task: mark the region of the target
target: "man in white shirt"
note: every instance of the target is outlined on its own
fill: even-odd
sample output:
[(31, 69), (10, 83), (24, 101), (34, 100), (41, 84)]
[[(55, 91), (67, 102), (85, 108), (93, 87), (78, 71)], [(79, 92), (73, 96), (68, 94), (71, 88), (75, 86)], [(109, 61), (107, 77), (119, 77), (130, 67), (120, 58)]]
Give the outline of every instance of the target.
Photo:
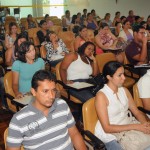
[(148, 69), (146, 74), (140, 78), (137, 84), (139, 92), (139, 96), (142, 100), (143, 104), (143, 106), (145, 109), (150, 111), (150, 69)]

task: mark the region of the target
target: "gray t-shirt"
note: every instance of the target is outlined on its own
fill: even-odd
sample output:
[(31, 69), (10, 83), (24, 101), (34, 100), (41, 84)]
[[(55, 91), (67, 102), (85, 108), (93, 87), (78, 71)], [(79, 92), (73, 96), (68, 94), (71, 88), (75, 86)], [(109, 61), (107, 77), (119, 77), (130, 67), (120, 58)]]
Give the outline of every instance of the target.
[(73, 117), (68, 106), (64, 100), (60, 99), (56, 99), (53, 104), (49, 110), (49, 113), (47, 117), (43, 115), (43, 113), (37, 109), (32, 105), (32, 102), (14, 115), (10, 123), (8, 133), (7, 141), (7, 145), (10, 147), (19, 147), (23, 145), (25, 149), (30, 150), (34, 149), (39, 150), (46, 150), (51, 149), (55, 150), (59, 149), (68, 150), (72, 150), (73, 146), (70, 137), (68, 133), (68, 129), (75, 125), (75, 122)]

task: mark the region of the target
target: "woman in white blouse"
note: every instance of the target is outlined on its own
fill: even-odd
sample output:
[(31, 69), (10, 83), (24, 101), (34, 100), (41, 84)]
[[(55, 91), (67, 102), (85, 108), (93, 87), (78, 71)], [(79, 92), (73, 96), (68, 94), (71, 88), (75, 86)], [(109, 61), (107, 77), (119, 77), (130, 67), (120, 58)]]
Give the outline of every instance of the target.
[(119, 33), (119, 37), (121, 37), (122, 38), (124, 42), (132, 41), (133, 39), (133, 32), (131, 28), (130, 23), (127, 19), (125, 22), (124, 20), (123, 26), (123, 30)]
[(69, 52), (66, 47), (65, 43), (64, 43), (61, 38), (60, 40), (54, 31), (50, 31), (50, 33), (47, 39), (48, 42), (47, 43), (45, 46), (45, 47), (47, 51), (47, 59), (49, 60), (52, 67), (55, 67), (57, 64), (58, 63), (64, 58), (65, 54)]

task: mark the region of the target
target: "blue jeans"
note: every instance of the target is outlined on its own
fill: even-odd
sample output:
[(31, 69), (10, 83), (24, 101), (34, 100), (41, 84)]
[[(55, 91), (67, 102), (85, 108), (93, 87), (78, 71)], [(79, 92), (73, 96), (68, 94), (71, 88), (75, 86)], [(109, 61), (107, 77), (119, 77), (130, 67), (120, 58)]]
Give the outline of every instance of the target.
[(63, 59), (64, 58), (53, 61), (50, 61), (50, 63), (51, 67), (55, 67), (57, 64), (63, 60)]
[(107, 143), (105, 143), (106, 149), (109, 150), (123, 150), (123, 149), (119, 143), (115, 140), (111, 141)]
[(146, 150), (150, 150), (150, 146), (145, 149)]

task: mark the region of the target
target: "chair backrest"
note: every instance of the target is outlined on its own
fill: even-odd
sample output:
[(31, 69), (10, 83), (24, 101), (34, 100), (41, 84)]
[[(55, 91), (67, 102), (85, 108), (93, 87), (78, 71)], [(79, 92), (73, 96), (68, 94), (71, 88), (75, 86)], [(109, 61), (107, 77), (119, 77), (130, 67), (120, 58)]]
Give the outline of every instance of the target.
[(52, 20), (53, 24), (55, 25), (62, 26), (62, 20), (57, 18), (53, 19)]
[(58, 17), (56, 16), (49, 16), (49, 17), (51, 20), (56, 19), (58, 19)]
[[(14, 90), (13, 92), (12, 85), (12, 72), (10, 71), (8, 72), (4, 75), (4, 82), (5, 92), (9, 94), (14, 97), (15, 97)], [(10, 100), (8, 98), (6, 99), (7, 101), (8, 106), (11, 111), (16, 112), (17, 110), (16, 111), (16, 106), (12, 104)]]
[(5, 21), (6, 22), (11, 21), (9, 22), (13, 21), (16, 22), (16, 20), (14, 16), (6, 16)]
[[(6, 143), (8, 132), (8, 128), (6, 128), (4, 132), (4, 138), (5, 150), (7, 147)], [(21, 150), (24, 150), (23, 146), (21, 146)]]
[[(60, 72), (60, 68), (61, 62), (60, 62), (55, 66), (56, 72), (56, 79), (62, 81), (61, 79)], [(61, 91), (63, 89), (63, 85), (62, 87), (59, 83), (57, 86), (59, 91)]]
[(38, 23), (42, 20), (44, 20), (44, 17), (40, 16), (42, 17), (35, 17), (35, 19)]
[(82, 112), (83, 120), (84, 130), (88, 130), (92, 132), (94, 135), (94, 132), (95, 126), (98, 120), (98, 118), (95, 107), (95, 98), (96, 97), (92, 98), (84, 103), (82, 107)]
[(5, 150), (6, 148), (6, 140), (8, 133), (8, 128), (6, 128), (4, 132), (4, 138)]
[(116, 57), (115, 56), (113, 53), (103, 53), (99, 55), (96, 55), (96, 59), (100, 73), (102, 73), (104, 65), (108, 62), (111, 61), (116, 61)]
[(47, 53), (44, 45), (43, 44), (40, 48), (40, 54), (41, 58), (42, 58), (46, 59), (46, 53)]
[(139, 96), (139, 91), (138, 90), (137, 83), (133, 85), (133, 94), (134, 102), (135, 102), (137, 107), (141, 106), (142, 108), (143, 106), (143, 105), (142, 101)]
[(40, 42), (38, 37), (36, 36), (34, 36), (33, 39), (34, 46), (40, 46)]
[(75, 36), (73, 32), (72, 31), (68, 31), (64, 32), (60, 31), (58, 34), (58, 37), (61, 38), (66, 45), (66, 47), (67, 47), (69, 51), (74, 51), (74, 47), (73, 43), (75, 39)]
[(129, 60), (127, 58), (125, 52), (124, 54), (124, 64), (130, 64)]
[(24, 27), (26, 26), (27, 18), (21, 18), (20, 21), (21, 26)]
[(51, 32), (52, 31), (53, 31), (58, 35), (59, 32), (62, 31), (62, 27), (58, 25), (54, 25), (49, 28)]
[(39, 28), (30, 28), (32, 29), (28, 29), (28, 35), (29, 39), (34, 39), (32, 38), (37, 36), (37, 32), (41, 29)]

